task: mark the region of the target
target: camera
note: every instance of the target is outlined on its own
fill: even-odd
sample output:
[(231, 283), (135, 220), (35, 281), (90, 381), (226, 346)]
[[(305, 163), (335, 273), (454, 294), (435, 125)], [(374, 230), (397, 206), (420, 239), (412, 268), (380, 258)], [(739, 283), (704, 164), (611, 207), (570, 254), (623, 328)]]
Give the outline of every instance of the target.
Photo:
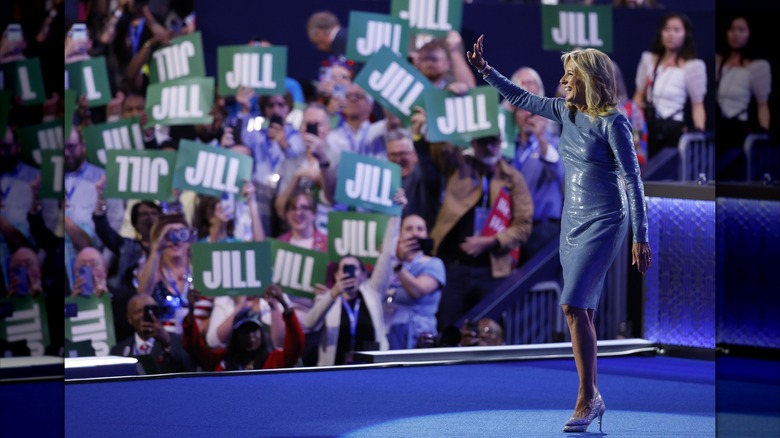
[(177, 229), (169, 230), (167, 237), (168, 241), (175, 244), (178, 243), (194, 243), (197, 239), (197, 232), (195, 229), (187, 228), (181, 228)]
[(424, 254), (428, 255), (432, 253), (434, 246), (434, 242), (432, 238), (417, 238), (418, 244), (420, 248), (420, 249)]
[(79, 276), (82, 280), (82, 285), (81, 289), (80, 296), (92, 296), (94, 289), (93, 277), (92, 272), (92, 268), (86, 265), (82, 265), (79, 269)]
[(318, 135), (318, 124), (316, 123), (307, 123), (306, 128), (306, 132), (314, 135)]
[(20, 265), (13, 268), (13, 272), (14, 276), (17, 280), (16, 294), (20, 296), (26, 296), (29, 292), (29, 288), (27, 268)]

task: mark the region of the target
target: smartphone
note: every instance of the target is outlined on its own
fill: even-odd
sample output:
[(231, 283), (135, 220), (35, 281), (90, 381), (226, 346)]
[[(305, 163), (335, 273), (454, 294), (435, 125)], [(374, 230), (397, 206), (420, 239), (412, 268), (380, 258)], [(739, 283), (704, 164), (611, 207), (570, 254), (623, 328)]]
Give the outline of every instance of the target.
[(332, 68), (329, 66), (321, 66), (319, 70), (319, 80), (320, 82), (328, 80), (332, 79), (331, 78), (331, 74)]
[(432, 238), (417, 238), (418, 243), (422, 252), (425, 254), (429, 254), (433, 251), (434, 243), (434, 242)]
[(6, 28), (5, 32), (5, 36), (6, 40), (11, 41), (23, 41), (23, 35), (21, 25), (16, 23), (10, 23)]
[(275, 114), (271, 116), (270, 120), (270, 124), (277, 124), (283, 126), (284, 126), (284, 121), (281, 116)]
[(143, 320), (147, 322), (153, 322), (152, 315), (154, 315), (154, 317), (159, 319), (160, 309), (158, 305), (145, 305), (144, 308)]
[(15, 293), (20, 296), (27, 296), (29, 293), (29, 286), (27, 268), (20, 265), (13, 268), (13, 275), (18, 281)]
[(74, 41), (86, 41), (88, 38), (88, 36), (86, 24), (82, 23), (74, 23), (71, 28), (71, 39)]
[(306, 132), (315, 135), (319, 136), (318, 129), (318, 124), (316, 123), (307, 123), (306, 128)]
[(355, 276), (355, 266), (353, 265), (344, 265), (343, 268), (343, 272), (346, 278), (347, 277), (354, 278)]
[(228, 122), (227, 127), (231, 128), (232, 130), (233, 137), (235, 144), (241, 144), (241, 140), (242, 122), (240, 118), (236, 118)]
[(342, 99), (346, 99), (346, 90), (344, 85), (342, 84), (335, 84), (333, 90), (333, 95), (334, 97), (338, 97)]
[(84, 265), (79, 268), (79, 275), (83, 280), (80, 296), (92, 296), (94, 292), (94, 285), (92, 271), (92, 267)]
[(235, 219), (235, 200), (233, 195), (227, 192), (223, 192), (220, 202), (223, 212), (229, 220)]

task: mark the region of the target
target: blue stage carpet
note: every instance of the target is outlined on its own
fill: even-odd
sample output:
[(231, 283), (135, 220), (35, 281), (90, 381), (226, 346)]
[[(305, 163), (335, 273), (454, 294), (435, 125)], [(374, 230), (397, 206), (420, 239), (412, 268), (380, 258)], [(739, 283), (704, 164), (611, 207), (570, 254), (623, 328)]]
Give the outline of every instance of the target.
[[(159, 435), (195, 437), (380, 436), (419, 437), (461, 436), (486, 437), (527, 437), (562, 436), (562, 425), (571, 414), (576, 396), (577, 376), (572, 359), (452, 365), (390, 367), (355, 370), (337, 370), (283, 373), (240, 374), (102, 383), (67, 384), (65, 391), (66, 437), (130, 437)], [(615, 437), (684, 437), (715, 436), (715, 362), (661, 357), (624, 357), (599, 359), (600, 388), (607, 406), (604, 422), (604, 434)], [(593, 423), (587, 435), (598, 435), (598, 425)]]

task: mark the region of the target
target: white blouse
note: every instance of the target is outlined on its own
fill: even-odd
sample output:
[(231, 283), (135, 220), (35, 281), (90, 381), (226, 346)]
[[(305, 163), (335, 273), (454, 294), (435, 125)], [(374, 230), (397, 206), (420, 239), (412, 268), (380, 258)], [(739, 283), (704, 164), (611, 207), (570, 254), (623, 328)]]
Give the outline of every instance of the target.
[(646, 90), (650, 87), (649, 101), (652, 101), (659, 117), (664, 118), (672, 117), (675, 121), (683, 121), (683, 111), (687, 97), (694, 103), (702, 103), (706, 92), (707, 82), (706, 67), (703, 61), (699, 59), (688, 60), (682, 67), (674, 66), (667, 67), (659, 66), (653, 78), (656, 56), (646, 50), (642, 55), (637, 70), (635, 84), (638, 89)]
[(723, 116), (727, 118), (737, 118), (742, 121), (747, 121), (748, 117), (747, 109), (750, 103), (751, 96), (755, 96), (757, 102), (762, 103), (767, 102), (771, 89), (771, 68), (769, 62), (765, 60), (755, 60), (746, 66), (723, 66), (718, 83), (717, 100)]

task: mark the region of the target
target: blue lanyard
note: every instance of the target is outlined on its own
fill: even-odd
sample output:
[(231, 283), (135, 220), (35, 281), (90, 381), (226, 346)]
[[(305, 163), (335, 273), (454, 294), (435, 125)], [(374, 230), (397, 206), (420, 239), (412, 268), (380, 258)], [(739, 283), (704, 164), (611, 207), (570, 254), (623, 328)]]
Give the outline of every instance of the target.
[(486, 176), (483, 176), (483, 187), (482, 208), (486, 208), (488, 204), (489, 198), (489, 185), (488, 180)]
[(342, 304), (347, 313), (350, 322), (351, 344), (351, 351), (354, 351), (356, 339), (356, 333), (358, 316), (361, 303), (360, 297), (357, 298), (354, 307), (354, 309), (349, 306), (347, 302), (347, 299), (342, 296)]
[(69, 202), (72, 197), (78, 184), (80, 179), (86, 170), (86, 162), (79, 171), (74, 176), (69, 179), (75, 180), (69, 189), (66, 186), (65, 196), (66, 194), (66, 200)]
[(13, 184), (13, 179), (18, 175), (21, 170), (21, 162), (14, 171), (7, 175), (8, 183), (6, 187), (2, 188), (0, 195), (2, 195), (2, 199), (5, 201), (10, 191)]
[(350, 143), (350, 148), (351, 152), (361, 153), (361, 149), (366, 138), (370, 126), (361, 126), (360, 131), (361, 129), (361, 137), (359, 142), (356, 147), (354, 142), (354, 138), (351, 131), (346, 123), (342, 127), (342, 129), (345, 133)]
[(186, 295), (188, 292), (190, 284), (190, 280), (189, 279), (191, 274), (189, 266), (187, 269), (185, 281), (184, 294), (178, 289), (177, 283), (171, 274), (167, 267), (164, 267), (165, 272), (169, 283), (176, 293), (179, 298), (185, 303), (187, 303), (187, 299)]
[(516, 160), (519, 169), (522, 167), (527, 159), (534, 151), (538, 150), (538, 141), (532, 141), (530, 135), (527, 140), (530, 144)]
[[(281, 146), (279, 146), (279, 150), (281, 151), (279, 156), (276, 156), (272, 147), (273, 141), (268, 135), (267, 127), (263, 133), (265, 137), (265, 144), (267, 145), (268, 159), (271, 165), (271, 171), (275, 172), (280, 161), (284, 156), (284, 152), (281, 150)], [(286, 135), (287, 133), (286, 126), (283, 126)]]
[(131, 40), (132, 48), (132, 54), (134, 55), (137, 53), (138, 47), (143, 29), (145, 24), (145, 17), (142, 17), (139, 22), (135, 30), (131, 22), (129, 25), (129, 31)]

